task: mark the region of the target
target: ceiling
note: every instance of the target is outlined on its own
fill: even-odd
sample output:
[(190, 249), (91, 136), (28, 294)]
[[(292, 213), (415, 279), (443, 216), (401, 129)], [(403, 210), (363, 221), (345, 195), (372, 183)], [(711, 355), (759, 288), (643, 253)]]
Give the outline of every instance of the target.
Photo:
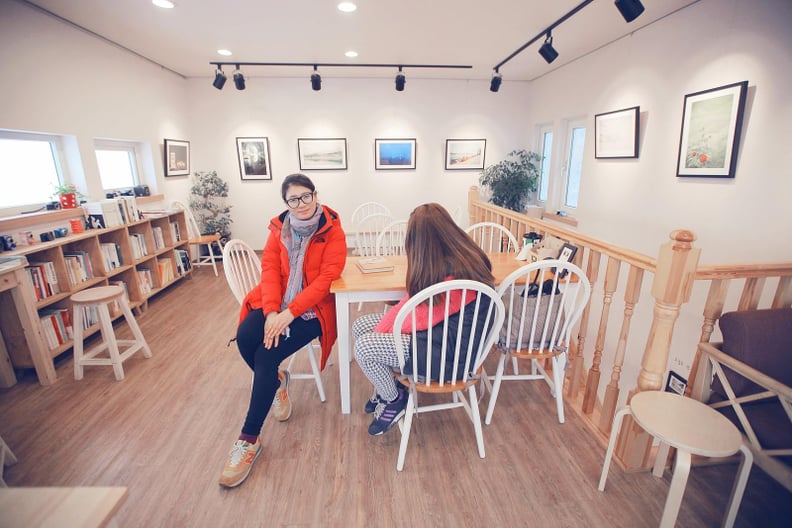
[[(336, 10), (337, 0), (174, 0), (176, 8), (167, 10), (153, 6), (149, 0), (19, 0), (49, 12), (186, 77), (212, 77), (213, 71), (210, 61), (472, 65), (472, 69), (404, 69), (407, 78), (489, 79), (495, 66), (581, 3), (582, 0), (356, 0), (358, 9), (351, 14)], [(537, 53), (543, 37), (499, 68), (504, 80), (533, 80), (698, 0), (643, 0), (644, 14), (627, 24), (611, 0), (595, 0), (553, 30), (553, 45), (560, 56), (550, 65)], [(323, 77), (393, 77), (394, 68), (324, 68), (319, 69)], [(311, 67), (242, 67), (246, 76), (307, 76)], [(232, 57), (221, 57), (215, 50), (223, 48), (233, 51)], [(360, 56), (351, 60), (343, 55), (348, 50), (356, 50)]]

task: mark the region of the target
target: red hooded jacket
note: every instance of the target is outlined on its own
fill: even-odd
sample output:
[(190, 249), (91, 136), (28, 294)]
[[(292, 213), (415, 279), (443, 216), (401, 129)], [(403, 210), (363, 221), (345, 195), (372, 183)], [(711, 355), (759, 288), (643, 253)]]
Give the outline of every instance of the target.
[[(313, 308), (320, 322), (322, 333), (320, 340), (321, 346), (321, 370), (324, 368), (337, 337), (337, 327), (334, 295), (329, 292), (331, 282), (340, 277), (345, 265), (347, 252), (346, 239), (338, 214), (328, 206), (323, 206), (323, 212), (316, 233), (312, 237), (306, 250), (303, 267), (303, 288), (287, 306), (296, 319), (309, 309)], [(284, 211), (281, 215), (273, 218), (269, 225), (270, 233), (263, 251), (261, 280), (257, 287), (250, 291), (243, 301), (239, 319), (240, 324), (251, 310), (262, 309), (265, 314), (281, 311), (281, 305), (287, 286), (290, 270), (288, 252), (281, 240), (281, 230), (288, 211)]]

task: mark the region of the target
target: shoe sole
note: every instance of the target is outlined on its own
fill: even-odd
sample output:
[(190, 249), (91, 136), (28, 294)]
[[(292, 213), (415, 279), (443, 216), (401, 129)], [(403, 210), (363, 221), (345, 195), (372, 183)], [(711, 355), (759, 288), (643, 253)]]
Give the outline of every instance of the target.
[(220, 482), (219, 485), (225, 488), (233, 488), (238, 486), (242, 484), (247, 478), (249, 474), (252, 469), (253, 465), (260, 454), (262, 450), (261, 446), (256, 453), (253, 460), (244, 474), (240, 476), (239, 480), (229, 484), (224, 483)]

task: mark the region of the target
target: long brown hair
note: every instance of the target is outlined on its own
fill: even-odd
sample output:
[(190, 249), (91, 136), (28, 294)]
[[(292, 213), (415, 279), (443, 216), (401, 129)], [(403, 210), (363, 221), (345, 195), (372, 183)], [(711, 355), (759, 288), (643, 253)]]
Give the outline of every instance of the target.
[(475, 280), (492, 286), (494, 282), (491, 263), (484, 251), (476, 245), (470, 236), (455, 223), (445, 208), (436, 203), (426, 203), (417, 207), (409, 217), (405, 241), (405, 246), (408, 264), (406, 279), (408, 294), (412, 296), (427, 287), (440, 282), (450, 275), (457, 279)]

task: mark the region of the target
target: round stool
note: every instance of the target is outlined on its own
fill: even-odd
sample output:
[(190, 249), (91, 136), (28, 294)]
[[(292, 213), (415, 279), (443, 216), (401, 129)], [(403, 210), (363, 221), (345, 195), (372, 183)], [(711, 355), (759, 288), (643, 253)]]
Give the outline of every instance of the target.
[(636, 423), (660, 442), (653, 470), (653, 476), (662, 477), (670, 446), (677, 449), (676, 461), (660, 527), (674, 528), (689, 472), (692, 454), (708, 457), (728, 457), (740, 451), (744, 454), (732, 491), (723, 525), (727, 527), (733, 526), (753, 462), (753, 455), (743, 443), (741, 435), (737, 427), (720, 413), (701, 402), (672, 393), (656, 391), (644, 391), (634, 395), (628, 406), (616, 413), (606, 454), (598, 489), (603, 492), (612, 455), (623, 417), (627, 414), (631, 414)]
[[(116, 380), (123, 380), (124, 374), (122, 363), (137, 351), (142, 349), (144, 357), (151, 358), (151, 351), (131, 311), (123, 288), (116, 285), (90, 288), (73, 294), (70, 298), (73, 304), (74, 358), (74, 375), (76, 380), (83, 379), (83, 366), (99, 365), (112, 366), (114, 370)], [(87, 352), (83, 352), (83, 344), (85, 311), (96, 308), (102, 339), (102, 343)], [(117, 340), (114, 333), (111, 317), (108, 306), (112, 303), (117, 303), (135, 338), (134, 340)], [(104, 350), (108, 351), (109, 357), (94, 357)], [(119, 350), (119, 345), (129, 347), (122, 354)]]

